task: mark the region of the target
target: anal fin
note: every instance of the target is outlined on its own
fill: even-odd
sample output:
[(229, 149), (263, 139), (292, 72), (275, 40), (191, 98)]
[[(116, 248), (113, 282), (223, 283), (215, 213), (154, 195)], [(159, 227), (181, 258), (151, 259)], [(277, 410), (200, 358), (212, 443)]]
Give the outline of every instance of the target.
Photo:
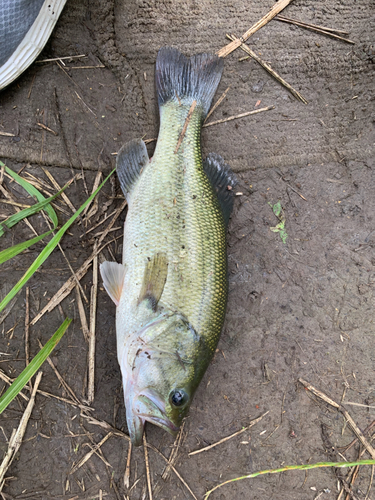
[(123, 285), (126, 269), (124, 265), (114, 262), (104, 261), (100, 266), (100, 272), (103, 280), (103, 284), (108, 294), (115, 304), (118, 307), (121, 296)]
[(163, 292), (167, 277), (168, 267), (167, 259), (165, 253), (158, 253), (152, 257), (146, 265), (143, 281), (138, 301), (138, 306), (143, 300), (148, 300), (153, 310), (156, 311), (156, 307), (160, 299)]
[(147, 165), (149, 163), (149, 159), (146, 146), (142, 139), (136, 139), (125, 144), (120, 150), (117, 156), (116, 165), (116, 170), (124, 196), (127, 196), (131, 191), (133, 186), (138, 179), (142, 171)]
[(203, 164), (203, 168), (212, 186), (218, 197), (218, 200), (222, 210), (226, 226), (228, 226), (230, 216), (233, 208), (234, 200), (234, 194), (232, 190), (238, 183), (236, 176), (220, 155), (211, 152), (204, 161)]

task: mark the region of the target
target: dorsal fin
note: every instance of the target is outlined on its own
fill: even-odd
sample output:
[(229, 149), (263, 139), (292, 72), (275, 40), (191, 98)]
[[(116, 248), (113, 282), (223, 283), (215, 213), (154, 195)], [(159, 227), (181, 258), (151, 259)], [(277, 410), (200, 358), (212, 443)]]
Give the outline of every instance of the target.
[(103, 280), (103, 284), (108, 294), (115, 304), (118, 307), (121, 296), (125, 274), (126, 269), (124, 265), (114, 262), (104, 261), (100, 266), (100, 272)]
[(221, 156), (215, 153), (210, 153), (204, 161), (203, 164), (203, 168), (213, 188), (217, 195), (223, 214), (226, 226), (228, 226), (230, 216), (233, 208), (234, 198), (233, 188), (237, 185), (238, 181), (235, 175)]
[(138, 301), (138, 305), (145, 300), (149, 300), (151, 306), (154, 311), (156, 311), (156, 307), (162, 295), (167, 277), (168, 267), (167, 259), (165, 253), (158, 253), (148, 261), (146, 265), (144, 277)]
[(116, 163), (116, 169), (117, 173), (123, 193), (127, 198), (142, 171), (147, 165), (149, 163), (149, 159), (146, 146), (142, 139), (136, 139), (123, 145), (118, 153)]

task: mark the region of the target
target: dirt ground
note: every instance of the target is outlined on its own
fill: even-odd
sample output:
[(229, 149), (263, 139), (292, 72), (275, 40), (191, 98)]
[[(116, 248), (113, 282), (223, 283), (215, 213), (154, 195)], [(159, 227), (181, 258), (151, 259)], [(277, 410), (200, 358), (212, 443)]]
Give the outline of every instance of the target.
[[(354, 438), (342, 415), (314, 397), (297, 381), (301, 377), (339, 402), (360, 404), (345, 406), (362, 431), (375, 419), (374, 346), (375, 258), (374, 63), (375, 59), (373, 3), (367, 0), (293, 1), (282, 14), (288, 17), (347, 31), (355, 46), (274, 20), (251, 37), (248, 44), (307, 99), (308, 105), (299, 102), (253, 60), (238, 61), (245, 54), (239, 49), (226, 58), (224, 74), (216, 98), (230, 85), (227, 97), (210, 119), (217, 120), (267, 106), (276, 106), (270, 111), (203, 129), (203, 154), (213, 151), (222, 155), (238, 175), (240, 181), (228, 237), (230, 288), (227, 316), (218, 351), (200, 386), (187, 419), (175, 466), (198, 498), (222, 481), (256, 471), (290, 464), (342, 459), (343, 448)], [(268, 11), (273, 2), (170, 0), (69, 0), (40, 59), (86, 54), (71, 61), (34, 64), (0, 95), (0, 130), (16, 136), (0, 136), (0, 159), (10, 168), (48, 180), (42, 168), (49, 170), (61, 186), (82, 171), (90, 193), (98, 170), (106, 174), (114, 167), (115, 153), (123, 142), (142, 136), (156, 138), (158, 117), (153, 78), (156, 55), (160, 46), (173, 45), (188, 55), (204, 51), (215, 52), (226, 44), (226, 33), (242, 34)], [(102, 457), (94, 455), (72, 475), (72, 466), (109, 432), (88, 422), (77, 407), (39, 394), (21, 448), (7, 475), (3, 499), (117, 499), (147, 498), (144, 450), (133, 450), (131, 464), (130, 493), (123, 484), (129, 441), (113, 434), (102, 446)], [(126, 432), (126, 422), (115, 342), (115, 307), (100, 285), (96, 329), (95, 398), (90, 415)], [(318, 469), (306, 472), (296, 471), (232, 483), (214, 492), (212, 499), (293, 500), (329, 500), (338, 498), (338, 477), (344, 470)], [(30, 350), (33, 357), (67, 316), (74, 319), (51, 359), (82, 403), (86, 399), (88, 347), (82, 333), (74, 291), (56, 308), (30, 328)], [(0, 370), (15, 378), (25, 366), (24, 333), (25, 293), (22, 289), (13, 308), (1, 325)], [(57, 249), (30, 282), (30, 315), (33, 319), (72, 274), (63, 256)], [(107, 223), (86, 234), (76, 222), (61, 244), (74, 271), (92, 254), (94, 242)], [(192, 498), (173, 472), (166, 481), (161, 477), (165, 464), (160, 456), (149, 449), (151, 477), (155, 500)], [(22, 275), (44, 245), (40, 243), (2, 266), (0, 284), (2, 296)], [(106, 185), (99, 197), (98, 212), (92, 216), (86, 232), (123, 203), (117, 180)], [(0, 417), (1, 452), (24, 411), (26, 402), (18, 397)], [(147, 440), (168, 458), (175, 440), (159, 428), (147, 426)], [(105, 241), (119, 237), (102, 251), (105, 259), (121, 261), (122, 214)], [(203, 454), (189, 457), (188, 453), (233, 433), (268, 411), (267, 415), (249, 430)], [(40, 389), (71, 399), (46, 362)], [(2, 237), (1, 249), (33, 236), (29, 228), (22, 222)], [(356, 499), (365, 499), (372, 469), (362, 467), (352, 490)], [(285, 213), (286, 243), (271, 228), (279, 223), (271, 208), (280, 200)], [(87, 198), (82, 178), (66, 191), (75, 209)], [(22, 189), (5, 179), (4, 184), (19, 203), (32, 203)], [(93, 276), (91, 267), (81, 282), (89, 299)], [(37, 232), (48, 230), (42, 215), (30, 219)], [(14, 207), (0, 202), (0, 217), (14, 213)], [(66, 213), (57, 212), (62, 224), (73, 211), (60, 202)], [(345, 456), (347, 460), (359, 457), (358, 443)], [(374, 488), (366, 498), (375, 499)], [(39, 127), (40, 122), (56, 133)], [(150, 155), (156, 143), (149, 143)]]

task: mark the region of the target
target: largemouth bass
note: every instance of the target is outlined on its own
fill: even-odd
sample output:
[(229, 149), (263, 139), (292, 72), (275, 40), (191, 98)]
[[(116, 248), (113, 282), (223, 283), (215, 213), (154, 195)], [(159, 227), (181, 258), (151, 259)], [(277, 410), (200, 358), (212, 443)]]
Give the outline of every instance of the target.
[(117, 349), (122, 375), (128, 429), (133, 445), (141, 444), (145, 422), (149, 421), (172, 433), (176, 433), (191, 404), (194, 394), (215, 351), (224, 320), (227, 298), (226, 228), (233, 205), (232, 187), (236, 184), (235, 176), (219, 155), (212, 154), (202, 163), (200, 139), (202, 123), (207, 114), (221, 77), (223, 66), (223, 60), (210, 54), (199, 54), (188, 59), (175, 49), (164, 48), (159, 51), (156, 63), (156, 85), (160, 114), (160, 129), (154, 156), (150, 160), (143, 140), (135, 140), (122, 147), (117, 158), (117, 174), (128, 203), (128, 211), (124, 227), (123, 264), (104, 262), (100, 268), (105, 288), (117, 306), (116, 315)]

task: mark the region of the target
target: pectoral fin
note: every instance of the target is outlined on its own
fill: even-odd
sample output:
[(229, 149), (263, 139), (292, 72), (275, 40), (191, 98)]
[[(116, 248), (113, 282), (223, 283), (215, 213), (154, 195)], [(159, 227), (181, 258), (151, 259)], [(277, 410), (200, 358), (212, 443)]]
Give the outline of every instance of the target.
[(146, 266), (144, 277), (140, 294), (138, 301), (138, 305), (145, 300), (149, 300), (151, 306), (154, 311), (156, 311), (156, 307), (160, 299), (163, 292), (167, 277), (168, 267), (166, 256), (164, 253), (159, 253), (150, 259)]
[(100, 272), (103, 280), (103, 284), (108, 294), (115, 304), (118, 307), (121, 296), (125, 274), (126, 269), (124, 265), (114, 262), (104, 261), (100, 266)]

